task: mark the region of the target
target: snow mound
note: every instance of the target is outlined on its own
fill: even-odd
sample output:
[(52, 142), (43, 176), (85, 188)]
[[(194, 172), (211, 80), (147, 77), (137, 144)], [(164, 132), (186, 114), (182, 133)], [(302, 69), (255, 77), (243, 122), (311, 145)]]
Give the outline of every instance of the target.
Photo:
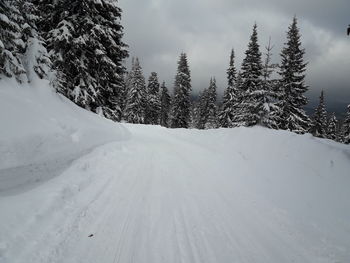
[(0, 134), (0, 195), (21, 191), (39, 184), (57, 175), (75, 159), (97, 146), (109, 142), (123, 140), (129, 137), (127, 130), (120, 125), (78, 107), (70, 101), (54, 92), (46, 81), (38, 81), (33, 85), (20, 85), (14, 81), (8, 80), (0, 80), (0, 121), (1, 125)]

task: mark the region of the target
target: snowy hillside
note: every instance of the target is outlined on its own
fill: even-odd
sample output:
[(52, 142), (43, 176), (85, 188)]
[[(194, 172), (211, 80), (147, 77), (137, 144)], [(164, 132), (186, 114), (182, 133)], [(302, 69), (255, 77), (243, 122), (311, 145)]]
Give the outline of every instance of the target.
[(15, 83), (0, 82), (0, 263), (90, 262), (95, 263), (129, 262), (240, 263), (279, 263), (293, 262), (350, 263), (350, 147), (327, 140), (317, 139), (309, 135), (297, 135), (289, 132), (270, 130), (258, 127), (251, 128), (222, 129), (205, 131), (178, 129), (172, 130), (154, 126), (117, 124), (81, 109), (52, 91), (44, 84), (39, 87), (20, 87)]
[(0, 121), (1, 125), (0, 134), (0, 167), (1, 171), (0, 184), (0, 194), (20, 191), (21, 188), (27, 188), (46, 180), (60, 172), (70, 164), (73, 160), (90, 151), (96, 146), (112, 141), (128, 138), (128, 132), (121, 126), (101, 118), (96, 115), (81, 109), (65, 98), (56, 94), (45, 81), (39, 81), (34, 87), (22, 85), (10, 80), (1, 80), (0, 85)]

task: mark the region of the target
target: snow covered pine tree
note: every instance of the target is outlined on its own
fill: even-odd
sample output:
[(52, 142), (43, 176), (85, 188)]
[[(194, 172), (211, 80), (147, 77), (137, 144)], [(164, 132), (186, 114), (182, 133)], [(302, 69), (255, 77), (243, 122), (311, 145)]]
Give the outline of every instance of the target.
[(37, 8), (31, 1), (21, 0), (17, 0), (17, 7), (22, 15), (21, 20), (21, 25), (22, 31), (21, 38), (24, 43), (22, 59), (23, 65), (26, 71), (28, 81), (32, 82), (36, 77), (49, 79), (49, 73), (52, 66), (51, 61), (47, 52), (43, 38), (39, 34), (37, 25), (40, 20), (40, 15)]
[(52, 57), (54, 67), (57, 72), (57, 90), (80, 106), (90, 110), (113, 120), (119, 121), (122, 115), (121, 108), (121, 104), (123, 84), (123, 76), (126, 68), (122, 65), (122, 61), (128, 56), (127, 47), (122, 40), (123, 32), (123, 28), (120, 23), (121, 14), (121, 10), (117, 5), (117, 1), (99, 0), (65, 0), (49, 1), (35, 0), (43, 11), (48, 8), (52, 12), (47, 22), (50, 25), (42, 26), (47, 31), (46, 40), (48, 44), (48, 48)]
[(129, 77), (127, 89), (127, 94), (125, 110), (124, 115), (125, 120), (130, 123), (143, 124), (145, 119), (146, 99), (146, 88), (145, 79), (143, 75), (142, 69), (138, 58), (134, 60), (133, 58), (132, 69), (130, 73), (129, 72)]
[(208, 89), (208, 94), (207, 98), (208, 100), (207, 107), (208, 105), (207, 111), (207, 115), (208, 117), (205, 123), (205, 129), (213, 129), (218, 128), (217, 111), (217, 107), (216, 103), (217, 97), (216, 89), (217, 91), (216, 79), (214, 78), (213, 77), (210, 81), (210, 85)]
[(164, 81), (161, 87), (161, 96), (160, 100), (161, 100), (160, 119), (160, 125), (164, 127), (169, 127), (170, 112), (171, 106), (171, 98), (169, 94), (168, 90), (165, 84), (165, 82)]
[(305, 72), (307, 63), (304, 63), (303, 58), (305, 50), (301, 48), (300, 34), (297, 25), (297, 19), (295, 16), (292, 23), (289, 27), (289, 31), (287, 33), (287, 41), (281, 53), (282, 60), (279, 73), (281, 77), (280, 86), (281, 97), (280, 99), (279, 106), (281, 110), (281, 114), (279, 118), (279, 128), (299, 133), (304, 133), (309, 130), (310, 120), (303, 108), (307, 103), (307, 98), (303, 95), (308, 89), (304, 82), (305, 76)]
[(218, 117), (219, 122), (221, 127), (228, 128), (233, 127), (233, 123), (234, 115), (236, 114), (235, 109), (235, 105), (238, 101), (239, 90), (237, 89), (236, 82), (236, 71), (234, 63), (235, 54), (233, 48), (231, 51), (229, 67), (227, 71), (228, 86), (224, 93), (223, 99), (223, 103)]
[(278, 119), (280, 112), (278, 105), (278, 99), (279, 95), (278, 90), (278, 81), (275, 79), (271, 79), (271, 75), (273, 74), (275, 70), (278, 65), (271, 62), (272, 58), (272, 51), (273, 47), (271, 44), (271, 37), (268, 44), (265, 48), (266, 49), (265, 58), (263, 65), (262, 74), (262, 89), (265, 94), (262, 99), (263, 99), (263, 108), (264, 110), (259, 123), (268, 128), (278, 129)]
[(190, 110), (191, 104), (190, 100), (191, 84), (191, 77), (186, 54), (182, 53), (178, 62), (178, 67), (176, 77), (175, 76), (174, 95), (172, 109), (172, 119), (171, 128), (188, 128), (190, 121)]
[(25, 70), (22, 64), (21, 57), (21, 52), (24, 48), (24, 43), (21, 39), (21, 27), (19, 23), (21, 18), (21, 15), (15, 4), (17, 3), (13, 1), (6, 0), (0, 2), (0, 78), (4, 76), (9, 78), (14, 77), (20, 82), (22, 82), (26, 80)]
[(246, 56), (243, 61), (241, 69), (242, 71), (242, 88), (244, 92), (242, 99), (242, 118), (241, 122), (248, 126), (253, 126), (257, 124), (261, 124), (262, 116), (266, 116), (266, 110), (264, 106), (266, 93), (263, 89), (262, 80), (262, 71), (263, 67), (262, 64), (261, 53), (259, 49), (257, 29), (257, 25), (255, 23), (253, 27), (253, 32), (250, 38), (247, 51), (245, 53)]
[(326, 138), (327, 132), (327, 114), (324, 101), (324, 91), (322, 91), (320, 97), (319, 105), (318, 106), (315, 110), (315, 114), (314, 114), (310, 131), (314, 136), (322, 138)]
[(342, 142), (346, 144), (350, 144), (350, 105), (348, 105), (347, 108), (347, 113), (344, 121), (342, 127), (341, 132)]
[(327, 138), (336, 141), (340, 141), (338, 129), (338, 121), (335, 115), (335, 113), (332, 113), (331, 117), (329, 119), (327, 127)]
[(150, 77), (149, 78), (148, 82), (146, 100), (147, 100), (145, 118), (145, 123), (155, 125), (159, 124), (160, 118), (160, 110), (161, 106), (159, 90), (160, 85), (158, 80), (157, 73), (153, 72), (152, 72)]
[(218, 126), (217, 114), (216, 97), (217, 97), (216, 90), (217, 89), (216, 82), (215, 78), (211, 78), (209, 88), (205, 89), (202, 93), (200, 97), (200, 100), (197, 107), (197, 119), (196, 128), (199, 129), (210, 129), (217, 128)]
[(15, 76), (19, 82), (24, 82), (31, 81), (36, 77), (42, 78), (47, 77), (51, 64), (42, 40), (39, 35), (36, 24), (39, 18), (36, 14), (36, 8), (30, 1), (18, 0), (14, 0), (12, 1), (4, 1), (0, 3), (0, 74), (10, 77)]

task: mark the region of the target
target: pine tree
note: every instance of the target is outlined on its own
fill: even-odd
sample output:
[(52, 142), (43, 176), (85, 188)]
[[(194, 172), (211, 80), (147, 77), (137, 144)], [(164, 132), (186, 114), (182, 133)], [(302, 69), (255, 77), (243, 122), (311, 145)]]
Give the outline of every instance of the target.
[(140, 124), (144, 123), (145, 116), (146, 96), (146, 88), (145, 79), (138, 58), (136, 58), (133, 63), (132, 67), (132, 71), (130, 74), (130, 82), (128, 86), (126, 104), (124, 116), (127, 122), (132, 123)]
[(236, 96), (234, 105), (233, 106), (234, 113), (232, 117), (232, 127), (236, 127), (245, 126), (246, 124), (244, 120), (246, 114), (246, 110), (243, 103), (244, 101), (244, 95), (245, 93), (243, 89), (242, 82), (243, 84), (242, 76), (241, 72), (238, 72), (237, 77), (237, 79), (235, 85), (235, 92)]
[[(117, 121), (121, 119), (121, 104), (123, 84), (123, 77), (125, 69), (121, 62), (129, 55), (122, 40), (123, 32), (123, 28), (120, 23), (121, 14), (121, 10), (117, 5), (117, 1), (101, 0), (97, 1), (93, 0), (59, 0), (57, 1), (49, 1), (47, 9), (52, 10), (52, 17), (48, 21), (49, 26), (41, 26), (48, 30), (47, 37), (48, 47), (52, 56), (54, 67), (57, 72), (57, 90), (62, 93), (80, 106), (100, 114)], [(41, 6), (46, 4), (39, 0), (37, 0)]]
[(332, 113), (332, 114), (329, 120), (328, 119), (327, 132), (327, 138), (332, 140), (337, 141), (339, 140), (338, 127), (338, 121), (335, 115), (335, 113)]
[(196, 114), (196, 123), (195, 127), (198, 129), (205, 129), (205, 126), (208, 119), (208, 110), (209, 96), (209, 92), (207, 88), (203, 90), (199, 97), (199, 101), (197, 105)]
[(319, 105), (318, 106), (315, 111), (315, 113), (313, 117), (312, 125), (310, 131), (314, 136), (322, 138), (326, 138), (327, 134), (327, 114), (324, 101), (324, 93), (322, 90), (320, 97)]
[(43, 38), (39, 34), (37, 25), (40, 20), (40, 15), (36, 7), (31, 1), (27, 0), (17, 0), (16, 5), (21, 15), (18, 19), (20, 20), (21, 30), (21, 39), (24, 43), (21, 60), (26, 71), (29, 82), (33, 81), (37, 76), (41, 79), (45, 78), (48, 79), (51, 66), (51, 62), (48, 55)]
[(167, 86), (166, 88), (165, 83), (164, 81), (161, 87), (161, 95), (160, 102), (161, 100), (160, 117), (160, 125), (164, 127), (169, 127), (169, 123), (170, 115), (169, 117), (170, 112), (171, 102), (171, 98), (168, 91)]
[(158, 80), (157, 73), (153, 72), (152, 72), (150, 77), (149, 78), (147, 89), (147, 101), (145, 117), (145, 123), (147, 124), (151, 124), (155, 125), (159, 124), (160, 120), (160, 112), (161, 106), (159, 90), (160, 85)]
[(24, 48), (25, 44), (21, 39), (21, 32), (22, 30), (20, 25), (22, 18), (22, 16), (16, 5), (16, 1), (10, 1), (1, 1), (0, 4), (0, 78), (3, 76), (11, 78), (14, 77), (20, 82), (26, 81), (26, 72), (22, 64), (21, 57), (21, 52)]
[(193, 129), (197, 128), (197, 122), (199, 117), (198, 116), (198, 101), (195, 100), (191, 102), (190, 113), (190, 119), (189, 128)]
[(282, 93), (279, 105), (281, 109), (281, 114), (279, 122), (279, 128), (299, 133), (303, 133), (307, 132), (310, 124), (310, 120), (303, 108), (307, 103), (307, 99), (304, 95), (308, 88), (305, 84), (304, 80), (305, 78), (305, 72), (307, 63), (304, 63), (304, 58), (305, 51), (301, 46), (301, 38), (297, 24), (297, 18), (294, 17), (287, 33), (287, 41), (281, 53), (282, 60), (279, 73), (281, 77), (280, 85), (281, 93)]
[(198, 116), (196, 128), (201, 129), (211, 129), (216, 128), (218, 127), (217, 110), (216, 102), (217, 96), (216, 91), (217, 89), (215, 77), (210, 80), (210, 84), (208, 89), (206, 89), (202, 92), (198, 106)]
[(173, 103), (172, 108), (172, 119), (171, 128), (188, 128), (190, 121), (190, 109), (191, 105), (190, 101), (191, 83), (191, 77), (186, 54), (182, 53), (179, 60), (177, 74), (175, 78), (174, 95)]
[(235, 116), (236, 112), (235, 111), (235, 106), (237, 103), (239, 99), (239, 92), (241, 92), (237, 89), (236, 82), (236, 69), (234, 63), (235, 53), (234, 55), (234, 50), (232, 49), (230, 57), (230, 61), (228, 70), (227, 71), (228, 86), (224, 93), (223, 99), (223, 103), (218, 117), (219, 119), (220, 126), (226, 128), (233, 127), (233, 120)]
[(241, 69), (242, 69), (242, 87), (244, 92), (243, 94), (242, 107), (243, 113), (241, 122), (248, 126), (252, 126), (260, 123), (262, 116), (265, 115), (265, 110), (264, 106), (265, 100), (265, 93), (263, 89), (262, 82), (262, 71), (263, 67), (262, 64), (261, 53), (259, 49), (257, 29), (257, 25), (254, 24), (253, 30), (248, 47), (247, 51), (245, 53), (246, 56), (243, 61)]
[(217, 90), (216, 80), (214, 77), (212, 80), (211, 78), (210, 85), (208, 91), (208, 95), (207, 100), (208, 98), (208, 104), (207, 102), (208, 107), (207, 112), (208, 112), (208, 116), (207, 120), (205, 124), (205, 129), (213, 129), (218, 128), (217, 109), (216, 103), (217, 97), (216, 89)]
[(342, 126), (341, 131), (342, 142), (346, 144), (350, 144), (350, 105), (347, 106), (347, 110), (348, 110), (344, 121)]
[(278, 118), (280, 114), (280, 110), (278, 106), (278, 98), (279, 96), (276, 83), (278, 81), (271, 79), (271, 75), (274, 73), (275, 69), (278, 65), (271, 63), (272, 57), (272, 51), (273, 47), (271, 44), (271, 37), (268, 44), (265, 48), (266, 49), (265, 58), (263, 65), (262, 72), (262, 94), (264, 94), (261, 99), (262, 105), (260, 124), (266, 127), (271, 128), (278, 129)]

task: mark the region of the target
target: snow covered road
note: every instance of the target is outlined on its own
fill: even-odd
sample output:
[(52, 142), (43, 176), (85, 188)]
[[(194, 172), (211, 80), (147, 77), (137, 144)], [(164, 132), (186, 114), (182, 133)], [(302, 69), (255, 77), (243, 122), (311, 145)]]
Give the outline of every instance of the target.
[(267, 130), (262, 128), (206, 131), (186, 130), (168, 130), (157, 126), (125, 125), (133, 135), (127, 140), (105, 144), (76, 160), (61, 174), (28, 191), (9, 196), (0, 196), (0, 262), (13, 263), (83, 262), (120, 263), (136, 262), (141, 263), (179, 262), (188, 263), (222, 263), (339, 262), (350, 262), (350, 175), (350, 152), (349, 147), (317, 140), (306, 135), (300, 136), (285, 132)]

